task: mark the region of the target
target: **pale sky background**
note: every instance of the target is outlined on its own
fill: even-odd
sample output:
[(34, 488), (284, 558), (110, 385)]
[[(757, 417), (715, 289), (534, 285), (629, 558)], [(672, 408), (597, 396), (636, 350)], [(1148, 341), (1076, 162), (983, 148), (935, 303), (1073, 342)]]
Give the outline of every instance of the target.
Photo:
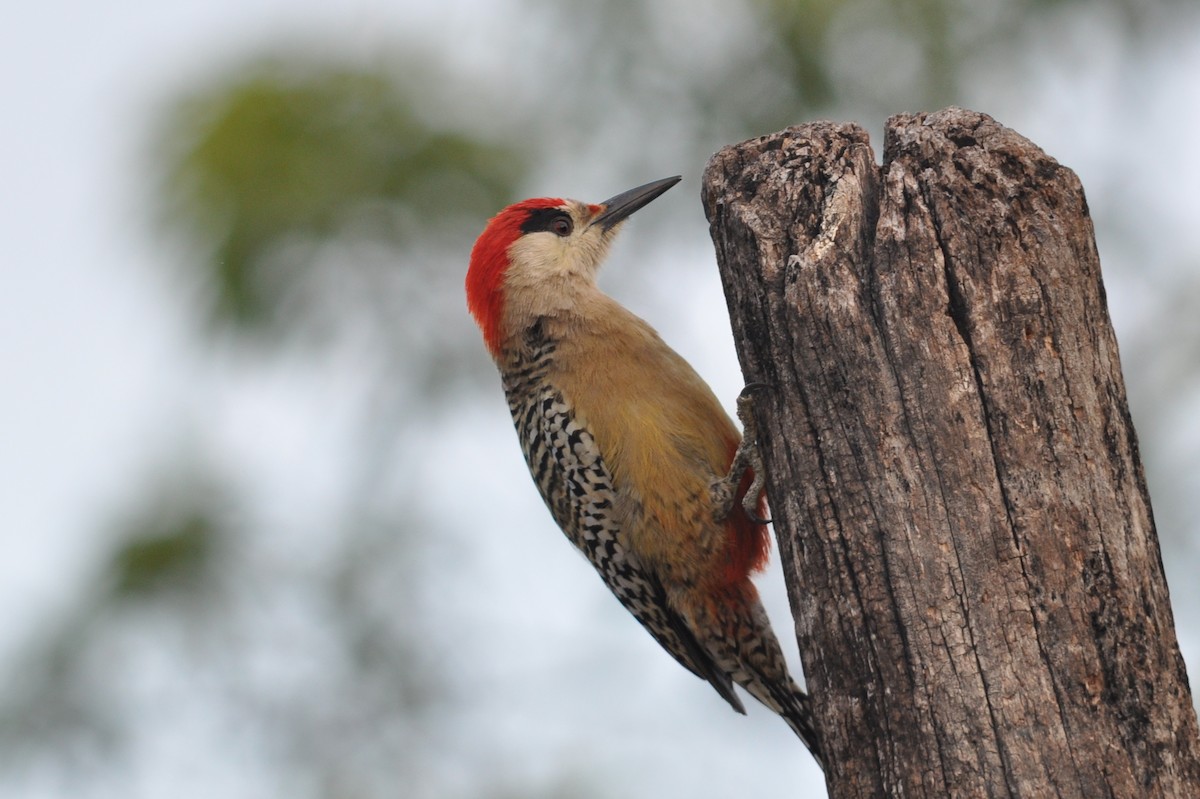
[[(254, 358), (201, 345), (187, 307), (191, 291), (168, 265), (177, 254), (154, 231), (146, 150), (165, 99), (280, 42), (299, 40), (370, 58), (405, 38), (452, 41), (463, 74), (486, 73), (499, 59), (520, 57), (493, 34), (512, 24), (508, 3), (406, 3), (212, 0), (202, 3), (36, 3), (9, 10), (0, 55), (5, 117), (0, 132), (0, 249), (4, 264), (0, 302), (0, 495), (5, 507), (0, 587), (0, 663), (15, 654), (44, 619), (69, 606), (111, 544), (97, 528), (137, 499), (142, 484), (182, 445), (259, 487), (261, 518), (277, 520), (300, 560), (320, 558), (320, 521), (336, 511), (352, 385), (329, 385), (299, 362), (264, 368)], [(630, 624), (580, 628), (580, 619), (620, 614), (555, 529), (527, 478), (498, 386), (490, 406), (465, 405), (457, 426), (432, 430), (425, 456), (444, 474), (470, 461), (496, 477), (480, 484), (469, 505), (485, 509), (496, 528), (457, 544), (474, 550), (471, 559), (444, 564), (462, 590), (446, 598), (463, 644), (462, 663), (478, 692), (466, 715), (429, 734), (455, 740), (443, 765), (451, 788), (460, 749), (523, 779), (564, 761), (646, 797), (668, 788), (645, 777), (651, 760), (668, 759), (676, 781), (662, 795), (800, 795), (795, 786), (821, 783), (781, 722), (756, 709), (748, 721), (734, 716)], [(1200, 16), (1191, 13), (1132, 64), (1103, 14), (1068, 32), (1053, 26), (1002, 86), (981, 67), (959, 103), (986, 112), (1030, 138), (1080, 175), (1094, 213), (1111, 310), (1129, 375), (1132, 347), (1170, 306), (1161, 293), (1189, 281), (1200, 260), (1200, 147)], [(619, 298), (657, 326), (730, 403), (741, 384), (698, 195), (698, 173), (660, 199), (694, 209), (692, 244), (686, 252), (653, 252), (662, 274), (644, 278), (645, 295)], [(131, 782), (96, 786), (94, 795), (266, 797), (280, 789), (243, 763), (203, 708), (184, 708), (130, 768)], [(1172, 473), (1174, 493), (1198, 498), (1196, 380), (1171, 386), (1185, 399), (1170, 418), (1140, 419), (1137, 388), (1130, 387), (1155, 497), (1157, 474)], [(1200, 671), (1196, 515), (1200, 499), (1190, 499), (1187, 510), (1159, 520), (1180, 639), (1193, 681)], [(621, 190), (593, 163), (563, 170), (561, 183), (529, 186), (530, 194), (557, 194), (595, 201)], [(777, 572), (766, 580), (771, 614), (792, 663), (797, 661)], [(567, 676), (610, 652), (617, 666), (588, 691)], [(451, 484), (430, 477), (433, 507), (464, 508)], [(678, 172), (681, 166), (664, 162), (645, 181)], [(588, 737), (614, 740), (592, 758)], [(618, 247), (612, 271), (631, 270)], [(692, 293), (674, 300), (683, 273)], [(654, 224), (655, 216), (639, 214), (631, 227)], [(49, 776), (38, 784), (51, 796), (57, 781)], [(878, 147), (880, 121), (866, 120)], [(1144, 426), (1173, 431), (1148, 439)], [(458, 723), (473, 729), (463, 738), (449, 728)], [(670, 743), (686, 729), (687, 746)], [(519, 581), (503, 577), (527, 567)]]

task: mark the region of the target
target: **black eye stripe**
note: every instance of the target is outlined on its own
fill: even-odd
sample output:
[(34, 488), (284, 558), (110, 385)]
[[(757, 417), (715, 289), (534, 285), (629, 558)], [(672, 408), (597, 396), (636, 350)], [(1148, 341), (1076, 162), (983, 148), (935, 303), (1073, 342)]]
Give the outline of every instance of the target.
[(525, 221), (521, 225), (521, 234), (543, 231), (556, 232), (553, 225), (559, 221), (566, 221), (569, 226), (573, 226), (570, 215), (558, 208), (540, 208), (530, 210)]

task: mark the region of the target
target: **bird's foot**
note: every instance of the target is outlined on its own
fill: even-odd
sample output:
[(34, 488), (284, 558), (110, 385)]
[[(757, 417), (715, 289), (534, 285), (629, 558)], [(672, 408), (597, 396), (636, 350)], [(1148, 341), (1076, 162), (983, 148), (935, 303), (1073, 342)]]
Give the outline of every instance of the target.
[(754, 391), (769, 388), (768, 384), (756, 382), (746, 385), (740, 393), (736, 403), (737, 415), (743, 426), (743, 437), (736, 451), (727, 474), (713, 483), (710, 489), (715, 508), (713, 517), (719, 522), (725, 521), (732, 512), (743, 477), (748, 469), (752, 473), (752, 482), (741, 499), (742, 508), (748, 518), (758, 524), (770, 524), (770, 519), (761, 518), (758, 514), (759, 498), (765, 487), (765, 470), (758, 444), (758, 431), (751, 407), (751, 397)]

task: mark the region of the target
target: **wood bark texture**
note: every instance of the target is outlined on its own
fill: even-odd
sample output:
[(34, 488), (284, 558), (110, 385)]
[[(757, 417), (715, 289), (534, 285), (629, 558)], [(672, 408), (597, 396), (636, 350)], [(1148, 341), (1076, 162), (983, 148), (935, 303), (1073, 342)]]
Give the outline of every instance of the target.
[(724, 149), (708, 164), (702, 188), (745, 378), (772, 387), (754, 395), (772, 509), (802, 656), (826, 753), (831, 797), (847, 797), (1200, 797), (1200, 741), (1106, 302), (1088, 207), (1078, 178), (1027, 140), (981, 114), (953, 107), (936, 113), (896, 116), (886, 126), (883, 167), (877, 166), (865, 132), (854, 124), (810, 123)]

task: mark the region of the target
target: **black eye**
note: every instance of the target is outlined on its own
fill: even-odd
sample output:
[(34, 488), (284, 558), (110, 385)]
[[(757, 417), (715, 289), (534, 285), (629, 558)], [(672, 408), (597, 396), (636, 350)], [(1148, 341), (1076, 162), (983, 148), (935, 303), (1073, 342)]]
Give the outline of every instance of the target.
[(565, 237), (570, 235), (573, 229), (573, 225), (571, 219), (566, 216), (558, 216), (551, 221), (550, 226), (550, 230), (560, 237)]
[(546, 231), (562, 237), (569, 236), (573, 230), (573, 221), (569, 213), (558, 207), (548, 207), (546, 208), (535, 208), (528, 211), (526, 218), (520, 228), (523, 234)]

